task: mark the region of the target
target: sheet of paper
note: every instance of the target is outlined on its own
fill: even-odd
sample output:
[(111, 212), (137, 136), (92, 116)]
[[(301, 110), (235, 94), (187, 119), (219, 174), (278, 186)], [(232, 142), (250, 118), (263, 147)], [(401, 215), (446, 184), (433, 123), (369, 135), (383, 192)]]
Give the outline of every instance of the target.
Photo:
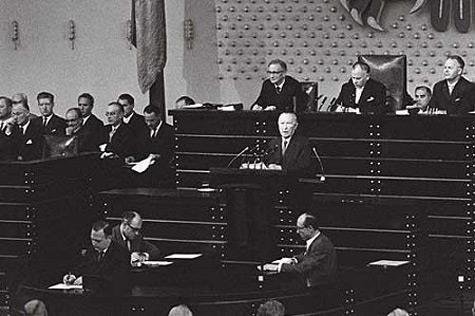
[(179, 253), (175, 253), (177, 254), (172, 254), (165, 257), (167, 259), (195, 259), (203, 255), (201, 253), (191, 254)]
[(173, 262), (169, 261), (143, 261), (141, 264), (145, 266), (154, 267), (163, 266), (167, 266), (173, 264)]
[(47, 288), (50, 289), (62, 290), (77, 289), (81, 289), (83, 288), (82, 285), (68, 285), (63, 283), (60, 283), (53, 285)]
[(142, 173), (147, 170), (152, 163), (152, 157), (150, 156), (139, 162), (134, 166), (131, 169), (136, 172), (141, 173)]
[(279, 264), (281, 263), (290, 264), (294, 262), (296, 263), (297, 261), (295, 259), (291, 258), (284, 258), (286, 257), (282, 258), (272, 261), (272, 264)]
[(381, 260), (373, 262), (372, 262), (367, 265), (374, 266), (387, 266), (396, 267), (409, 263), (409, 261), (405, 261), (389, 260)]

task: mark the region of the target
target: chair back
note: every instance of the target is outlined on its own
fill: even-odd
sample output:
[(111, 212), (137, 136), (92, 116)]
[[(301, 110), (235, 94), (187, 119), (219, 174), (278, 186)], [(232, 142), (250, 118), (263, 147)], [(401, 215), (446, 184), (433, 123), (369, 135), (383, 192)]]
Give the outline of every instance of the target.
[(318, 102), (317, 98), (318, 94), (318, 83), (316, 82), (301, 82), (301, 86), (303, 91), (308, 95), (308, 100), (304, 108), (305, 113), (306, 112), (314, 112), (318, 111)]
[(384, 84), (387, 89), (387, 98), (386, 102), (389, 109), (393, 112), (404, 108), (407, 94), (407, 67), (406, 69), (407, 59), (406, 55), (359, 55), (358, 60), (368, 64), (370, 68), (370, 76), (374, 79)]

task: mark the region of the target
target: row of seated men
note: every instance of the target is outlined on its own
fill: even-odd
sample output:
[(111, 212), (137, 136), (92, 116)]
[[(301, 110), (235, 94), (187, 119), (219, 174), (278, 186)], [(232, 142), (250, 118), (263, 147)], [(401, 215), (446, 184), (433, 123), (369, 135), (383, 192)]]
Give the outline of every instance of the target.
[(37, 116), (31, 114), (27, 96), (21, 93), (16, 94), (11, 98), (0, 96), (0, 160), (30, 160), (41, 159), (48, 140), (53, 141), (73, 137), (77, 140), (77, 152), (105, 152), (105, 157), (119, 158), (123, 161), (130, 162), (138, 161), (150, 156), (155, 163), (149, 172), (158, 175), (164, 183), (172, 182), (174, 174), (173, 168), (174, 132), (173, 128), (161, 119), (161, 110), (153, 105), (145, 106), (144, 115), (134, 112), (134, 98), (128, 94), (121, 94), (116, 101), (110, 102), (106, 107), (107, 126), (92, 112), (94, 105), (94, 97), (86, 92), (78, 97), (77, 106), (67, 109), (64, 119), (54, 112), (54, 95), (48, 92), (42, 92), (37, 95), (38, 108), (41, 115)]
[[(415, 90), (416, 101), (406, 92), (403, 101), (404, 109), (395, 114), (410, 114), (414, 113), (427, 114), (440, 114), (463, 115), (475, 111), (475, 85), (463, 76), (465, 64), (464, 60), (458, 55), (447, 56), (443, 70), (443, 79), (435, 84), (432, 89), (426, 86), (418, 86)], [(339, 112), (352, 112), (366, 114), (376, 114), (393, 113), (395, 109), (390, 105), (387, 87), (382, 83), (372, 78), (370, 66), (366, 62), (358, 61), (353, 64), (350, 79), (342, 85), (339, 94), (328, 110)], [(268, 78), (263, 82), (260, 94), (252, 106), (251, 110), (270, 110), (303, 112), (307, 110), (308, 97), (297, 80), (287, 75), (287, 66), (285, 62), (279, 59), (274, 59), (268, 65), (267, 70)], [(420, 100), (422, 92), (425, 100)]]
[[(120, 224), (113, 226), (102, 220), (93, 223), (90, 232), (90, 241), (87, 247), (81, 251), (73, 267), (66, 271), (63, 278), (65, 284), (85, 285), (85, 279), (94, 277), (97, 284), (94, 290), (100, 293), (108, 293), (111, 297), (127, 294), (130, 289), (132, 279), (131, 270), (147, 260), (159, 260), (162, 255), (157, 246), (145, 240), (141, 233), (143, 221), (139, 213), (135, 211), (125, 211), (122, 216), (122, 220)], [(304, 213), (298, 216), (296, 230), (306, 244), (306, 251), (292, 258), (282, 258), (278, 264), (265, 264), (265, 271), (293, 274), (301, 283), (302, 288), (309, 288), (313, 290), (318, 286), (331, 284), (334, 280), (337, 266), (335, 249), (331, 241), (319, 230), (317, 219), (313, 214)], [(105, 299), (103, 303), (79, 304), (61, 307), (55, 306), (58, 315), (63, 315), (62, 309), (66, 308), (66, 313), (77, 315), (109, 315), (113, 307), (107, 305)], [(34, 305), (43, 310), (48, 309), (48, 301), (39, 303), (38, 298), (30, 293), (22, 295), (20, 290), (17, 300), (20, 306), (16, 307), (27, 311)]]

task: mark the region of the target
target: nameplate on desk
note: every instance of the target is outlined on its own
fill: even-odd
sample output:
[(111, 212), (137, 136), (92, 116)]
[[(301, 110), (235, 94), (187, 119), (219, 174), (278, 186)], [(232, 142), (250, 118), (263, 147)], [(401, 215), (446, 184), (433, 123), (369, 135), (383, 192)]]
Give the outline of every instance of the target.
[(173, 264), (173, 262), (169, 261), (144, 261), (140, 263), (142, 266), (151, 267), (167, 266)]
[(191, 254), (179, 253), (175, 253), (177, 254), (172, 254), (165, 257), (167, 259), (186, 259), (190, 260), (191, 259), (195, 259), (203, 255), (200, 253)]
[(398, 267), (409, 263), (411, 261), (406, 261), (388, 260), (377, 260), (379, 261), (372, 262), (368, 264), (368, 266), (385, 267)]
[(74, 284), (70, 285), (63, 283), (59, 283), (48, 287), (48, 289), (57, 290), (64, 290), (79, 289), (83, 289), (83, 286), (81, 285), (76, 285)]

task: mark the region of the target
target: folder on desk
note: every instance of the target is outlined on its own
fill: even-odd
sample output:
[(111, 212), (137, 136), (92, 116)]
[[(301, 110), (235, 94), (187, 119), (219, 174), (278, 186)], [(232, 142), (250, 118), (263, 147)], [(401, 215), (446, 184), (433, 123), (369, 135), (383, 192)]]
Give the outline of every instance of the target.
[(79, 289), (83, 289), (82, 285), (73, 285), (75, 284), (70, 285), (63, 283), (57, 283), (59, 284), (55, 284), (48, 287), (48, 289), (57, 290), (62, 290)]
[(175, 253), (177, 254), (172, 254), (165, 257), (167, 259), (195, 259), (203, 255), (202, 254), (202, 253), (187, 254), (185, 253)]
[(368, 264), (368, 266), (387, 267), (398, 267), (409, 263), (411, 261), (407, 261), (389, 260), (377, 260), (379, 261), (375, 261)]

